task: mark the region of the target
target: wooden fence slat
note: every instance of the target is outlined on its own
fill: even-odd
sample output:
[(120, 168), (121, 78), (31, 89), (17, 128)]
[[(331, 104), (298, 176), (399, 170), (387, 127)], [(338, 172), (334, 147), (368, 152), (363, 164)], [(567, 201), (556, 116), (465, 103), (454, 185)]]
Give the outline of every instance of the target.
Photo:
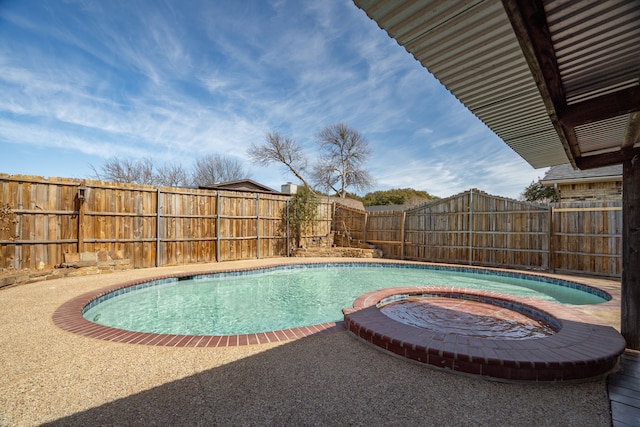
[[(471, 258), (474, 265), (546, 270), (562, 272), (580, 272), (613, 277), (621, 277), (621, 204), (616, 202), (575, 204), (549, 207), (492, 196), (473, 190), (473, 198), (469, 192), (445, 199), (433, 201), (406, 211), (404, 233), (401, 226), (403, 212), (369, 212), (367, 218), (366, 241), (377, 245), (384, 253), (386, 257), (401, 258), (403, 246), (405, 258), (433, 262), (467, 262)], [(337, 207), (336, 219), (352, 225), (364, 220), (365, 214)], [(335, 231), (342, 231), (339, 225)]]
[[(65, 252), (121, 249), (136, 267), (216, 261), (221, 259), (269, 257), (286, 255), (286, 235), (280, 224), (288, 196), (261, 195), (260, 203), (256, 204), (256, 193), (222, 192), (220, 199), (228, 200), (229, 210), (221, 213), (216, 206), (217, 190), (181, 189), (89, 181), (53, 179), (0, 175), (0, 199), (11, 206), (18, 220), (15, 239), (11, 241), (6, 233), (0, 235), (0, 268), (36, 268), (41, 261), (49, 265), (61, 264)], [(233, 257), (215, 249), (220, 243), (218, 232), (226, 232), (227, 246)], [(84, 203), (80, 204), (76, 197), (80, 186), (86, 187)], [(330, 226), (315, 227), (330, 232)], [(227, 223), (215, 224), (223, 220)]]
[[(287, 255), (288, 239), (283, 217), (286, 213), (288, 196), (195, 189), (181, 189), (88, 181), (0, 175), (0, 202), (9, 204), (16, 214), (15, 240), (10, 240), (6, 231), (0, 237), (0, 268), (36, 268), (40, 262), (50, 265), (60, 264), (66, 251), (123, 250), (135, 267), (273, 257)], [(573, 203), (548, 207), (493, 196), (474, 190), (444, 199), (435, 200), (405, 211), (370, 213), (323, 201), (318, 208), (319, 218), (305, 237), (308, 241), (334, 233), (335, 244), (374, 242), (388, 257), (440, 262), (455, 262), (491, 266), (573, 272), (578, 271), (612, 277), (621, 276), (622, 206), (621, 202), (589, 203)], [(83, 204), (76, 198), (80, 187), (86, 188)]]

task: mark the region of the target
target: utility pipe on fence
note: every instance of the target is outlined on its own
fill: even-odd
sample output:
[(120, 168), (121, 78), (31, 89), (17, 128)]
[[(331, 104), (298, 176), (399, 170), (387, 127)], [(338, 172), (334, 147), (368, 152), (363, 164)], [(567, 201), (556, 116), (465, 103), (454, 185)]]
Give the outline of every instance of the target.
[(78, 218), (77, 231), (78, 235), (77, 246), (77, 252), (81, 254), (84, 250), (84, 235), (85, 231), (84, 226), (84, 220), (86, 205), (86, 187), (84, 179), (78, 189)]

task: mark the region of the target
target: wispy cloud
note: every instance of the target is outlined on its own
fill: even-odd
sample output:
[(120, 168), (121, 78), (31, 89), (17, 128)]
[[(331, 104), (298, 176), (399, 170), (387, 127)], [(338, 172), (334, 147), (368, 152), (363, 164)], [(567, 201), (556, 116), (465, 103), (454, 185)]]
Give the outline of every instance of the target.
[[(67, 157), (75, 151), (97, 165), (109, 157), (152, 157), (161, 162), (178, 160), (189, 164), (197, 156), (210, 153), (233, 155), (247, 162), (253, 178), (273, 187), (292, 178), (277, 168), (256, 168), (248, 163), (246, 151), (251, 143), (262, 141), (267, 130), (278, 130), (299, 140), (312, 158), (315, 154), (315, 134), (329, 123), (344, 122), (357, 129), (369, 139), (373, 153), (369, 166), (380, 188), (415, 187), (443, 197), (475, 186), (497, 194), (515, 195), (542, 172), (534, 171), (479, 122), (418, 63), (349, 1), (299, 2), (295, 0), (236, 2), (119, 1), (101, 2), (67, 2), (55, 5), (30, 0), (5, 4), (0, 12), (0, 40), (11, 40), (0, 47), (0, 149), (32, 147), (50, 151), (52, 159), (62, 146)], [(30, 163), (18, 164), (0, 161), (0, 172), (63, 175), (65, 171), (44, 173), (29, 171)]]

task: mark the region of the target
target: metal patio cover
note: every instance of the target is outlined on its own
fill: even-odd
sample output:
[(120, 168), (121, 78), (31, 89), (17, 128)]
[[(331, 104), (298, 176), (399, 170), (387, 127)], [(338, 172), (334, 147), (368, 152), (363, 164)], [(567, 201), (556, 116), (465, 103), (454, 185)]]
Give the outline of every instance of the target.
[(620, 163), (640, 153), (640, 0), (517, 1), (501, 0), (354, 0), (355, 4), (410, 53), (471, 111), (533, 167), (538, 168), (570, 162), (575, 168), (586, 169)]

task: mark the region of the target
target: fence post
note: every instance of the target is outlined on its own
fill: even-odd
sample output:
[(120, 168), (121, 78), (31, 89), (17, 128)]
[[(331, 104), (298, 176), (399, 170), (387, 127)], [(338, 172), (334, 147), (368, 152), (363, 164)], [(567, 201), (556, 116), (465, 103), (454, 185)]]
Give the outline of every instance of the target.
[(256, 233), (257, 245), (256, 249), (257, 259), (260, 259), (260, 195), (259, 192), (256, 196), (256, 213), (257, 217), (256, 222)]
[(220, 263), (221, 247), (221, 241), (220, 243), (221, 235), (220, 229), (221, 217), (221, 207), (220, 192), (217, 192), (216, 195), (216, 261)]
[(363, 233), (363, 242), (366, 243), (367, 241), (368, 216), (368, 212), (365, 212), (364, 216)]
[[(84, 222), (86, 199), (84, 193), (80, 198), (80, 188), (84, 188), (84, 180), (78, 190), (78, 218), (77, 231), (78, 235), (77, 246), (77, 252), (81, 254), (84, 250)], [(86, 191), (86, 189), (82, 191)]]
[(290, 227), (289, 214), (289, 210), (291, 199), (287, 199), (285, 207), (286, 223), (285, 229), (286, 237), (286, 251), (287, 257), (290, 257), (290, 244), (291, 246), (290, 237)]
[(156, 256), (155, 263), (156, 267), (161, 266), (161, 215), (160, 210), (161, 206), (160, 202), (161, 194), (160, 188), (158, 186), (156, 194)]
[(400, 249), (401, 255), (401, 260), (404, 260), (405, 256), (405, 229), (406, 211), (403, 210), (401, 220), (401, 228), (400, 233), (401, 245)]
[(473, 189), (470, 189), (469, 198), (469, 265), (473, 265)]
[(555, 248), (554, 225), (554, 217), (553, 219), (554, 214), (553, 212), (554, 210), (552, 204), (549, 207), (549, 214), (548, 212), (549, 218), (548, 222), (549, 230), (548, 236), (549, 242), (549, 252), (548, 257), (549, 255), (548, 264), (549, 262), (548, 270), (553, 273), (555, 270)]

